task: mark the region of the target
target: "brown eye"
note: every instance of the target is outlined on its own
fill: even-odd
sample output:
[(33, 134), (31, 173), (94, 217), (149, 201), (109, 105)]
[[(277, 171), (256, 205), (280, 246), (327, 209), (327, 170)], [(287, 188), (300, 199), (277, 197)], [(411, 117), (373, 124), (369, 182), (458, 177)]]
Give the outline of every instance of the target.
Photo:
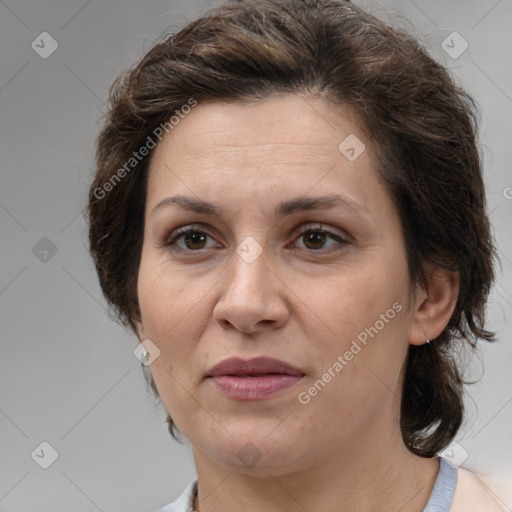
[[(298, 237), (296, 243), (301, 239), (304, 247), (300, 247), (298, 248), (317, 252), (343, 246), (349, 243), (348, 240), (339, 235), (323, 229), (320, 227), (309, 228), (301, 232)], [(331, 239), (334, 243), (329, 244), (327, 247), (325, 246), (329, 241)]]
[(309, 249), (321, 249), (326, 242), (327, 237), (325, 233), (313, 231), (311, 231), (303, 234), (302, 236), (306, 246)]
[(204, 233), (200, 232), (189, 232), (182, 237), (187, 248), (192, 249), (203, 249), (208, 235)]
[[(197, 251), (208, 248), (217, 247), (218, 245), (207, 233), (196, 228), (188, 228), (177, 230), (165, 244), (165, 246), (172, 249), (181, 250)], [(214, 244), (209, 247), (206, 246), (209, 237), (214, 243)]]

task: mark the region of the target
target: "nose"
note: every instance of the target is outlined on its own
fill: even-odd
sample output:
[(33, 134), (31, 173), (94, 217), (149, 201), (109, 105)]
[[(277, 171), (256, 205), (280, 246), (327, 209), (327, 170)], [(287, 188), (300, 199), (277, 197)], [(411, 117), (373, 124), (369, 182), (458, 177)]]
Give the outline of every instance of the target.
[(289, 317), (289, 311), (285, 294), (286, 286), (275, 271), (271, 269), (264, 252), (254, 261), (250, 262), (246, 261), (237, 253), (233, 254), (232, 269), (222, 281), (221, 288), (221, 295), (213, 311), (214, 319), (225, 329), (235, 329), (245, 333), (252, 333), (268, 331), (280, 328), (286, 323)]

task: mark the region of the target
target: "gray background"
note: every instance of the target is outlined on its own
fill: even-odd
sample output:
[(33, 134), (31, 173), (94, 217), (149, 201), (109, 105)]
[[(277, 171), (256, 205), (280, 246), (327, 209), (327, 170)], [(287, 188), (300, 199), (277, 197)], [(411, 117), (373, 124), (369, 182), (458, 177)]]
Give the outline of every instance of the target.
[[(178, 495), (195, 474), (189, 446), (173, 443), (166, 430), (165, 417), (148, 395), (139, 362), (132, 353), (137, 339), (109, 320), (86, 245), (87, 232), (83, 214), (93, 161), (94, 138), (110, 82), (124, 68), (142, 56), (163, 31), (176, 29), (213, 6), (213, 0), (180, 1), (0, 0), (0, 76), (1, 168), (0, 213), (2, 260), (0, 280), (1, 341), (0, 376), (0, 512), (41, 511), (97, 511), (152, 512)], [(512, 357), (510, 318), (512, 311), (511, 273), (512, 219), (511, 131), (512, 101), (511, 49), (512, 0), (389, 1), (357, 3), (415, 33), (475, 97), (482, 108), (482, 137), (489, 205), (503, 264), (489, 309), (489, 326), (498, 331), (498, 343), (483, 347), (470, 364), (471, 375), (482, 380), (470, 388), (468, 420), (450, 457), (481, 473), (482, 479), (512, 511), (512, 373), (509, 368)], [(44, 440), (60, 454), (54, 464), (44, 471), (30, 456)], [(469, 48), (456, 59), (447, 55), (440, 44), (455, 30), (469, 43)], [(56, 51), (44, 60), (30, 45), (45, 30), (59, 43)]]

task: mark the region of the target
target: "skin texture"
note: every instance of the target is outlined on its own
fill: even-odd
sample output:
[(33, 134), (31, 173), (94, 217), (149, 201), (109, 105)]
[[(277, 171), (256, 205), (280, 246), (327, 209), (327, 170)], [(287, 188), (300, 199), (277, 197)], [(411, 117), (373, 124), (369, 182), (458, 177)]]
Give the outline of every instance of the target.
[[(162, 351), (150, 367), (162, 400), (178, 427), (192, 444), (199, 482), (198, 510), (333, 511), (337, 510), (422, 512), (431, 492), (439, 465), (437, 460), (417, 457), (407, 450), (400, 436), (399, 411), (404, 366), (409, 344), (420, 344), (439, 335), (452, 315), (458, 288), (458, 276), (435, 268), (427, 290), (413, 287), (409, 278), (399, 216), (377, 173), (371, 145), (347, 108), (315, 98), (286, 95), (251, 104), (212, 102), (197, 105), (158, 145), (150, 163), (143, 247), (138, 282), (141, 317), (138, 322), (140, 340), (148, 338)], [(264, 354), (296, 365), (305, 375), (297, 384), (266, 400), (240, 401), (225, 397), (205, 375), (212, 366), (229, 357), (253, 358)], [(402, 307), (354, 357), (305, 405), (298, 400), (351, 346), (361, 332), (372, 326), (397, 302)], [(283, 200), (340, 194), (360, 207), (341, 206), (298, 212), (275, 219), (273, 210)], [(222, 217), (192, 212), (173, 204), (154, 209), (162, 199), (180, 194), (212, 203), (226, 211)], [(355, 161), (349, 161), (337, 147), (349, 134), (355, 134), (367, 147)], [(264, 251), (250, 264), (235, 249), (248, 237), (254, 238)], [(166, 248), (177, 228), (192, 225), (209, 236), (186, 244), (183, 236)], [(319, 241), (304, 231), (319, 226), (345, 240), (342, 244), (327, 235)], [(257, 462), (250, 467), (239, 454), (244, 445)]]

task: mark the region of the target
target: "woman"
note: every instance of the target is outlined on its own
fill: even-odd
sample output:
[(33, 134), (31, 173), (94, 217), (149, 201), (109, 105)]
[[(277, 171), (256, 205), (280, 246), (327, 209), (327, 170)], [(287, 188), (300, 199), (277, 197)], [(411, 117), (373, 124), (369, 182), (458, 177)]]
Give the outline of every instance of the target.
[(493, 279), (494, 246), (490, 235), (472, 99), (411, 38), (342, 0), (258, 0), (223, 4), (154, 47), (133, 69), (119, 77), (111, 89), (110, 108), (98, 139), (97, 170), (89, 201), (90, 245), (103, 292), (123, 324), (131, 328), (142, 343), (143, 363), (150, 366), (152, 387), (167, 409), (170, 434), (176, 437), (178, 430), (191, 441), (198, 476), (176, 501), (161, 511), (332, 511), (347, 510), (388, 512), (505, 510), (475, 476), (437, 456), (454, 439), (463, 419), (462, 378), (453, 358), (454, 349), (494, 339), (484, 327), (484, 308)]

